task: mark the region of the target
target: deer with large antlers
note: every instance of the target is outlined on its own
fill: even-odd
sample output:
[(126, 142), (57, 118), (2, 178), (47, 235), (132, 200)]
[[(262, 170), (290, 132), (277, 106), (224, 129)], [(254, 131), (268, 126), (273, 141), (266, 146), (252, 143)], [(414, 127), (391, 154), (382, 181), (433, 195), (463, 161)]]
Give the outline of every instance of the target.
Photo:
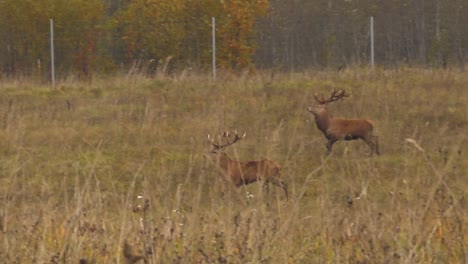
[(264, 181), (264, 188), (268, 188), (268, 184), (271, 183), (282, 188), (284, 190), (287, 200), (288, 198), (288, 189), (287, 185), (280, 177), (280, 173), (281, 169), (280, 165), (273, 161), (269, 160), (247, 161), (247, 162), (232, 160), (224, 151), (225, 148), (237, 142), (245, 137), (246, 133), (241, 136), (239, 136), (235, 130), (232, 141), (228, 140), (231, 136), (228, 131), (223, 133), (222, 138), (226, 139), (226, 143), (221, 145), (221, 136), (218, 137), (218, 142), (216, 143), (208, 134), (208, 139), (212, 142), (213, 148), (210, 152), (204, 155), (204, 157), (209, 159), (215, 163), (219, 167), (220, 167), (227, 177), (233, 182), (236, 187), (238, 187), (259, 181)]
[(316, 125), (322, 132), (328, 140), (327, 146), (328, 152), (331, 152), (334, 143), (340, 140), (352, 140), (361, 139), (367, 143), (371, 150), (370, 155), (371, 155), (375, 152), (379, 156), (378, 141), (378, 137), (373, 135), (373, 125), (372, 121), (365, 119), (348, 119), (331, 117), (327, 108), (327, 104), (349, 96), (342, 90), (337, 91), (334, 89), (328, 99), (324, 99), (323, 94), (320, 99), (317, 94), (313, 95), (318, 104), (309, 107), (306, 109), (315, 116)]

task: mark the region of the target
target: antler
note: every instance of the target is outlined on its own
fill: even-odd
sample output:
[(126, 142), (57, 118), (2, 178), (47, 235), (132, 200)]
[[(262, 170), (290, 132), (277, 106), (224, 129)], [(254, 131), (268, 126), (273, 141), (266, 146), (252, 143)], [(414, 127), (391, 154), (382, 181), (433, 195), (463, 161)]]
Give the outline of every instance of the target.
[(214, 147), (214, 150), (221, 149), (233, 144), (240, 140), (246, 136), (246, 132), (241, 136), (240, 137), (235, 129), (234, 133), (234, 137), (233, 141), (230, 142), (229, 139), (230, 135), (228, 131), (225, 131), (222, 136), (224, 138), (226, 138), (226, 144), (221, 145), (221, 136), (218, 136), (218, 143), (215, 143), (213, 137), (212, 139), (210, 135), (208, 135), (208, 138), (211, 142)]
[(314, 97), (316, 101), (320, 104), (326, 104), (331, 102), (336, 101), (343, 98), (344, 97), (348, 97), (349, 95), (350, 94), (346, 94), (344, 90), (340, 90), (336, 91), (334, 88), (329, 99), (324, 99), (323, 95), (321, 95), (321, 99), (318, 98), (318, 94), (315, 94)]

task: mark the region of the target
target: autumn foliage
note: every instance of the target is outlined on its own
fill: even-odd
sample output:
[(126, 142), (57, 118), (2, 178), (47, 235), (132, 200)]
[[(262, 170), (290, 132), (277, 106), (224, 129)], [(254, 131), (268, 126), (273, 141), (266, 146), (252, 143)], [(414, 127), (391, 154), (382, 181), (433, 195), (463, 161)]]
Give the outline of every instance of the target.
[(232, 1), (223, 1), (223, 7), (226, 15), (219, 31), (221, 35), (223, 45), (221, 49), (222, 53), (221, 57), (222, 59), (221, 63), (226, 67), (243, 68), (250, 65), (252, 56), (255, 51), (255, 45), (251, 38), (254, 32), (255, 20), (257, 17), (265, 15), (267, 13), (269, 5), (267, 0), (232, 0)]
[(0, 76), (33, 76), (45, 79), (50, 77), (49, 19), (54, 19), (55, 39), (55, 65), (59, 76), (77, 75), (88, 76), (94, 73), (113, 73), (134, 69), (151, 74), (161, 69), (203, 72), (211, 68), (212, 54), (212, 17), (216, 18), (216, 58), (218, 67), (237, 71), (252, 67), (297, 70), (312, 68), (342, 69), (357, 65), (368, 65), (370, 49), (369, 38), (369, 17), (375, 17), (375, 63), (380, 66), (464, 67), (467, 63), (468, 45), (468, 1), (418, 1), (396, 0), (378, 4), (368, 1), (297, 0), (289, 1), (245, 0), (32, 0), (0, 0)]
[(38, 73), (43, 75), (49, 73), (49, 19), (54, 19), (56, 64), (60, 72), (71, 72), (87, 76), (91, 73), (118, 69), (122, 65), (129, 67), (136, 64), (140, 65), (144, 64), (156, 68), (170, 57), (172, 67), (187, 68), (185, 67), (208, 68), (211, 62), (211, 20), (214, 16), (217, 21), (217, 43), (218, 65), (225, 67), (245, 67), (249, 65), (255, 49), (255, 44), (252, 40), (256, 19), (268, 11), (268, 1), (238, 0), (225, 1), (213, 0), (136, 0), (132, 1), (68, 0), (21, 1), (5, 0), (0, 2), (0, 73), (11, 75)]
[[(132, 60), (138, 59), (161, 61), (168, 57), (175, 58), (175, 60), (192, 62), (198, 65), (207, 65), (210, 61), (211, 39), (211, 18), (215, 16), (217, 20), (218, 56), (219, 64), (226, 68), (244, 68), (250, 65), (252, 56), (255, 50), (255, 45), (252, 39), (256, 18), (267, 14), (269, 4), (267, 0), (241, 0), (219, 1), (210, 0), (198, 1), (175, 1), (145, 0), (137, 0), (131, 2), (125, 11), (117, 18), (118, 26), (121, 30), (118, 36), (124, 42), (127, 59)], [(199, 47), (193, 50), (193, 46)]]
[(101, 28), (105, 21), (105, 7), (101, 0), (73, 0), (69, 1), (61, 0), (26, 1), (5, 0), (0, 2), (0, 73), (13, 76), (17, 75), (42, 74), (47, 73), (50, 62), (49, 52), (49, 20), (54, 19), (54, 39), (57, 68), (64, 72), (76, 71), (86, 74), (94, 70), (96, 65), (103, 56), (98, 53), (98, 45), (102, 36)]

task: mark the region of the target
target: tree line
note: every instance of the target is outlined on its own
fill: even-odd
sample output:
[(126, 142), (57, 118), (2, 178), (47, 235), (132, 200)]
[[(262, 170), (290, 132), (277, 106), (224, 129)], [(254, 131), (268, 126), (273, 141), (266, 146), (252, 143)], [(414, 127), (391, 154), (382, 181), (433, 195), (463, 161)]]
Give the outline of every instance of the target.
[(369, 18), (374, 16), (375, 48), (376, 63), (384, 65), (411, 65), (438, 67), (463, 67), (467, 60), (468, 42), (468, 1), (464, 0), (311, 0), (284, 1), (279, 0), (270, 0), (271, 8), (268, 16), (261, 21), (257, 35), (260, 48), (256, 55), (256, 62), (266, 66), (281, 65), (288, 68), (321, 67), (342, 67), (348, 65), (368, 63), (370, 46)]
[(324, 68), (338, 68), (350, 65), (363, 65), (369, 61), (369, 17), (375, 17), (375, 39), (376, 63), (383, 65), (399, 65), (403, 64), (442, 67), (465, 66), (468, 49), (468, 2), (464, 0), (223, 0), (27, 0), (0, 0), (0, 72), (2, 76), (32, 75), (45, 76), (50, 71), (49, 40), (49, 19), (53, 19), (56, 64), (58, 71), (88, 76), (92, 73), (110, 73), (135, 66), (152, 73), (162, 68), (207, 70), (211, 63), (211, 18), (215, 16), (217, 25), (217, 63), (220, 67), (235, 70), (257, 67), (295, 70), (313, 67)]

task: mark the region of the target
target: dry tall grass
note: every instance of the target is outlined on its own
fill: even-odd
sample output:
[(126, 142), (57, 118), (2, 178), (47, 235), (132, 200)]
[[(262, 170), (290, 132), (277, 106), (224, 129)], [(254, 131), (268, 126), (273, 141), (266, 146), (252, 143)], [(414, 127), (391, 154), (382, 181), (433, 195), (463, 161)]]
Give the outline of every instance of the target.
[[(171, 78), (147, 78), (133, 74), (83, 83), (70, 80), (62, 81), (58, 90), (24, 80), (0, 80), (0, 167), (0, 258), (7, 263), (132, 263), (137, 261), (149, 263), (467, 263), (468, 161), (467, 137), (468, 125), (468, 72), (403, 69), (378, 71), (373, 74), (361, 68), (339, 73), (312, 72), (269, 75), (221, 76), (215, 84), (208, 77), (185, 74)], [(285, 180), (290, 188), (290, 200), (286, 201), (281, 191), (274, 188), (266, 198), (262, 193), (261, 184), (252, 184), (238, 190), (224, 180), (219, 171), (201, 157), (211, 148), (205, 134), (234, 129), (247, 131), (247, 138), (227, 150), (231, 157), (242, 160), (268, 158), (281, 163)], [(374, 121), (380, 141), (382, 156), (369, 158), (367, 145), (361, 142), (338, 142), (330, 156), (326, 155), (325, 140), (305, 108), (312, 102), (314, 92), (328, 93), (332, 88), (347, 89), (353, 96), (329, 106), (334, 115), (369, 118)]]

